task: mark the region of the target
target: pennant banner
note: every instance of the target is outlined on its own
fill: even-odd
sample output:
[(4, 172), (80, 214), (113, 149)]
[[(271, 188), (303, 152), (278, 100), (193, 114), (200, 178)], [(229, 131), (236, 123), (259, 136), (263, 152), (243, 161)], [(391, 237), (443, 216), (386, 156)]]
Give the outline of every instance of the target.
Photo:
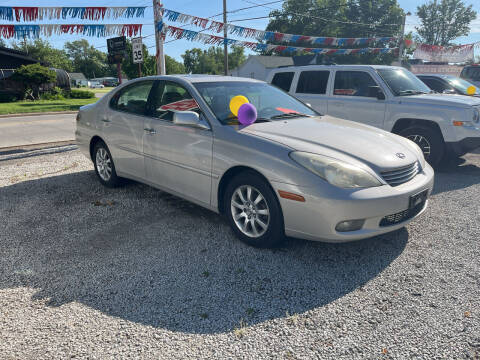
[(106, 17), (115, 19), (121, 17), (129, 18), (140, 17), (144, 17), (146, 7), (10, 7), (0, 6), (0, 19), (12, 21), (31, 21), (47, 19), (66, 19), (67, 17), (92, 20), (102, 20)]
[(186, 29), (168, 25), (162, 22), (158, 22), (158, 29), (164, 36), (167, 35), (177, 39), (183, 39), (200, 42), (204, 44), (215, 45), (221, 45), (226, 44), (230, 46), (238, 46), (261, 52), (266, 52), (285, 53), (292, 54), (300, 52), (304, 52), (329, 55), (354, 54), (363, 54), (370, 53), (383, 54), (398, 51), (398, 48), (369, 48), (347, 49), (315, 48), (298, 47), (290, 46), (267, 44), (236, 40)]
[(124, 35), (129, 37), (141, 35), (142, 28), (142, 24), (66, 24), (62, 25), (58, 24), (49, 24), (39, 25), (24, 24), (20, 25), (0, 25), (0, 37), (7, 38), (23, 39), (26, 38), (37, 38), (40, 36), (47, 36), (66, 34), (79, 34), (85, 36), (105, 37), (115, 35)]
[[(414, 58), (428, 61), (433, 62), (445, 62), (460, 63), (469, 61), (474, 59), (474, 50), (475, 44), (471, 44), (456, 46), (446, 47), (433, 45), (421, 44), (416, 44), (416, 48), (414, 52)], [(408, 44), (411, 46), (414, 44)]]
[(319, 37), (300, 35), (287, 34), (283, 33), (266, 31), (243, 27), (231, 24), (227, 24), (178, 12), (173, 10), (162, 8), (161, 12), (167, 21), (178, 22), (185, 24), (190, 24), (219, 33), (223, 32), (225, 25), (229, 33), (240, 37), (253, 38), (262, 41), (269, 41), (295, 43), (308, 43), (317, 45), (334, 46), (353, 46), (370, 45), (376, 43), (392, 43), (398, 41), (398, 38), (394, 37), (351, 38)]

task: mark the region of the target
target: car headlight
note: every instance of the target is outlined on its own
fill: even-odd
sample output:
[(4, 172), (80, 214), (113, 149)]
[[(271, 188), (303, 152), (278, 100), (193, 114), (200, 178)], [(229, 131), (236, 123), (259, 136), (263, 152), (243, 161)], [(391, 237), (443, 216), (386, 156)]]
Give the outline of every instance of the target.
[(480, 112), (479, 108), (475, 107), (473, 109), (473, 122), (477, 124), (480, 122)]
[(333, 185), (342, 188), (363, 188), (380, 186), (383, 184), (372, 175), (364, 170), (358, 167), (336, 159), (321, 155), (303, 152), (290, 152), (290, 158), (304, 167)]

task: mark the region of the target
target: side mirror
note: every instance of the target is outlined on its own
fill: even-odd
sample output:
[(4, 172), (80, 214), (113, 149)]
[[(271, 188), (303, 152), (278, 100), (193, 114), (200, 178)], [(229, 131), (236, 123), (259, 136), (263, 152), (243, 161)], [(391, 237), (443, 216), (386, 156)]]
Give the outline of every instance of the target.
[(369, 86), (368, 89), (369, 90), (368, 95), (370, 97), (375, 97), (379, 100), (385, 100), (385, 95), (382, 90), (379, 86)]
[(205, 130), (210, 129), (210, 127), (202, 122), (199, 117), (198, 113), (191, 111), (175, 111), (173, 115), (173, 123), (177, 125), (187, 126)]

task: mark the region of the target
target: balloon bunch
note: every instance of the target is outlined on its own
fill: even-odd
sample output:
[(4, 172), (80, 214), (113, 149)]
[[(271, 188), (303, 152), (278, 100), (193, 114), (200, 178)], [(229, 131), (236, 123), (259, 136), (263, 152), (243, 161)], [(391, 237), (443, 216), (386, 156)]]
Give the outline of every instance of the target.
[(257, 118), (257, 112), (255, 106), (249, 103), (249, 100), (245, 96), (241, 95), (237, 95), (230, 100), (229, 108), (234, 115), (237, 116), (239, 122), (243, 125), (249, 125), (255, 122)]

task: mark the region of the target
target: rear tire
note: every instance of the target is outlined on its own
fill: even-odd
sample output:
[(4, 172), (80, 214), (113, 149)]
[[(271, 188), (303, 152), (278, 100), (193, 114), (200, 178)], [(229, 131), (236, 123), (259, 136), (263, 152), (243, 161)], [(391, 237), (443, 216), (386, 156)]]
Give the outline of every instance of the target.
[(424, 154), (426, 161), (434, 168), (438, 167), (440, 163), (444, 157), (445, 151), (445, 144), (441, 134), (439, 134), (437, 130), (428, 127), (420, 126), (411, 126), (399, 132), (399, 136), (400, 135), (409, 139), (416, 143), (420, 147)]
[(279, 247), (285, 240), (284, 229), (283, 216), (280, 205), (276, 197), (274, 192), (266, 181), (253, 171), (246, 171), (234, 177), (227, 186), (223, 200), (224, 212), (227, 217), (231, 227), (236, 236), (243, 242), (251, 246), (262, 248), (266, 248)]
[(99, 180), (104, 186), (112, 188), (121, 185), (121, 178), (117, 176), (113, 159), (109, 150), (106, 144), (102, 141), (98, 141), (94, 147), (93, 156), (93, 160), (96, 174)]

